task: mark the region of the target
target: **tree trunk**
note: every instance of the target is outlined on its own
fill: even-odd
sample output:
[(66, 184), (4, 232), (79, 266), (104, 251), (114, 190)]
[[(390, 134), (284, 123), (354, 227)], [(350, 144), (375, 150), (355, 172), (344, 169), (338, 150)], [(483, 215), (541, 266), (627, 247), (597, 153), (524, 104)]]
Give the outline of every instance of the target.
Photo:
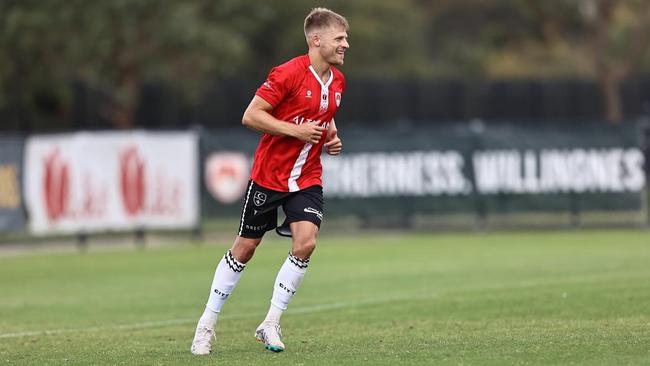
[(135, 110), (139, 92), (138, 75), (135, 65), (129, 64), (118, 69), (120, 75), (118, 84), (114, 94), (115, 96), (113, 101), (112, 120), (115, 127), (119, 129), (130, 129), (134, 127), (135, 123)]
[(604, 110), (603, 109), (603, 114), (607, 122), (611, 124), (617, 124), (623, 122), (622, 102), (620, 92), (621, 78), (609, 72), (606, 72), (599, 75), (600, 81), (600, 87)]

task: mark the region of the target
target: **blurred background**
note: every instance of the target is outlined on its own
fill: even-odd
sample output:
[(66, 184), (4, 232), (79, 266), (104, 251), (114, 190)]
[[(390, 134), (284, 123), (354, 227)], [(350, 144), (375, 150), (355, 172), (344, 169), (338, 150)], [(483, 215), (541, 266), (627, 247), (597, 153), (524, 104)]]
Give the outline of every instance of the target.
[(301, 22), (313, 6), (326, 6), (348, 17), (350, 44), (343, 67), (348, 86), (336, 119), (346, 150), (340, 158), (323, 157), (328, 228), (355, 230), (362, 228), (432, 229), (645, 226), (649, 223), (647, 190), (650, 129), (650, 2), (642, 0), (438, 0), (284, 1), (280, 3), (243, 0), (93, 0), (0, 1), (0, 230), (30, 236), (159, 229), (234, 230), (258, 136), (240, 126), (241, 114), (271, 67), (307, 51)]

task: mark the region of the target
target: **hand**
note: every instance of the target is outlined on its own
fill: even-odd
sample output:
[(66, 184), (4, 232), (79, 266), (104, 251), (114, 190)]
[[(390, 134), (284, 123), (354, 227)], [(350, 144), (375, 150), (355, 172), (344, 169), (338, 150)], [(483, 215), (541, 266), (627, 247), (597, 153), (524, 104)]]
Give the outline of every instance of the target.
[(340, 138), (335, 134), (334, 134), (332, 138), (327, 142), (324, 145), (328, 154), (333, 156), (338, 155), (341, 153), (342, 147), (342, 143)]
[(296, 131), (294, 137), (304, 142), (313, 144), (317, 144), (320, 140), (325, 129), (325, 128), (316, 124), (312, 123), (304, 123), (296, 126)]

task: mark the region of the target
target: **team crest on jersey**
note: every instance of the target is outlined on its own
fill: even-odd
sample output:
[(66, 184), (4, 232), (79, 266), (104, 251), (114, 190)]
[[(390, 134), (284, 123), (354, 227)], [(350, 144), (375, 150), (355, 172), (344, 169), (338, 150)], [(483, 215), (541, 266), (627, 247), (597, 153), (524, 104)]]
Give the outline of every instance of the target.
[(256, 206), (260, 206), (265, 203), (267, 196), (265, 193), (259, 191), (255, 191), (253, 199), (253, 201)]
[(339, 107), (340, 105), (342, 96), (340, 92), (335, 92), (335, 98), (336, 106)]
[(321, 93), (321, 98), (319, 112), (323, 112), (327, 111), (329, 104), (328, 94), (326, 91)]
[(306, 98), (312, 98), (312, 94), (311, 90), (307, 90), (306, 94)]

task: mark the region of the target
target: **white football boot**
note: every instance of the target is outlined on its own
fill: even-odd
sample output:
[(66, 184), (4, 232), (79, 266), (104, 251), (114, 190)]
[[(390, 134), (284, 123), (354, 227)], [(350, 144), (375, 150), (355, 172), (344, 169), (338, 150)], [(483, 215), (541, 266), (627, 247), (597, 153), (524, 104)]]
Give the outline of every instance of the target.
[(216, 338), (214, 329), (210, 328), (203, 324), (199, 323), (197, 326), (194, 337), (191, 347), (191, 352), (196, 355), (206, 355), (211, 353), (212, 349), (212, 341)]
[(275, 352), (280, 352), (284, 350), (285, 346), (281, 339), (282, 335), (280, 325), (277, 323), (266, 322), (262, 322), (256, 330), (255, 335), (258, 341), (264, 343), (266, 349)]

